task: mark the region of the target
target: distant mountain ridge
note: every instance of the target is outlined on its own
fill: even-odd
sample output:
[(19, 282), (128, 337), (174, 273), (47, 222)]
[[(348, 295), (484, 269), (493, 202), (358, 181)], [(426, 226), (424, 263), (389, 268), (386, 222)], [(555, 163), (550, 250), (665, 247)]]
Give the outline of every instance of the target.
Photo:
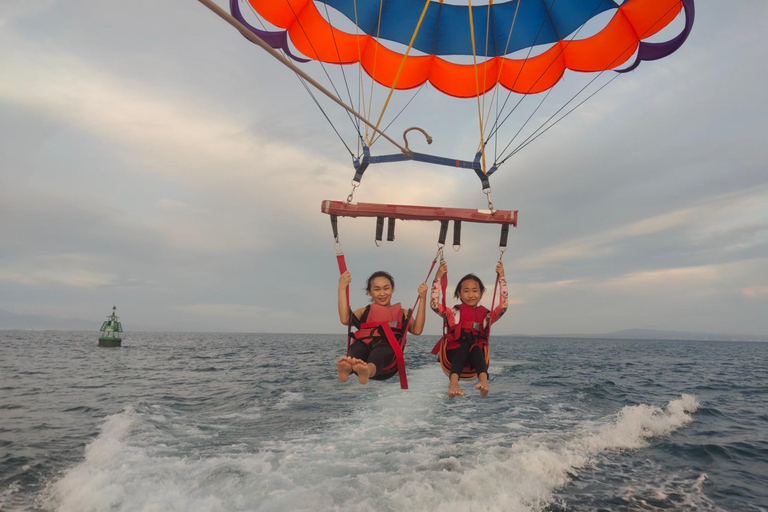
[(537, 337), (558, 338), (579, 338), (602, 339), (624, 339), (647, 340), (680, 340), (703, 341), (768, 341), (768, 335), (752, 335), (677, 331), (667, 330), (641, 329), (626, 329), (607, 333), (600, 333), (586, 334), (582, 333), (554, 334), (547, 334), (537, 335)]
[(76, 318), (63, 318), (41, 315), (32, 315), (18, 314), (0, 309), (0, 329), (9, 330), (79, 330), (98, 331), (102, 323), (101, 319), (92, 321)]
[[(626, 329), (608, 333), (594, 333), (590, 334), (580, 333), (548, 334), (533, 335), (527, 334), (516, 334), (512, 336), (552, 338), (598, 339), (670, 340), (727, 341), (763, 341), (768, 342), (768, 335), (739, 335), (719, 333), (710, 333), (644, 329)], [(0, 330), (51, 330), (96, 331), (100, 328), (102, 320), (88, 320), (77, 318), (64, 318), (42, 315), (30, 315), (18, 314), (0, 309)], [(181, 331), (178, 326), (134, 325), (131, 331), (172, 332)], [(202, 332), (198, 327), (195, 332)]]

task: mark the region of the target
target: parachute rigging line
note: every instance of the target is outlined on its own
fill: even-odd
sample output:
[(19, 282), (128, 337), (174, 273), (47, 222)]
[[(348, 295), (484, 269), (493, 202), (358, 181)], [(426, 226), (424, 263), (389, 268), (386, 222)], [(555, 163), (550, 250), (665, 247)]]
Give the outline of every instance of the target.
[[(310, 96), (329, 124), (351, 156), (354, 160), (355, 155), (350, 148), (337, 129), (332, 121), (327, 114), (306, 82), (298, 73), (293, 73), (297, 78)], [(260, 17), (256, 16), (258, 20), (265, 32), (266, 32), (266, 28)], [(281, 51), (285, 54), (292, 55), (286, 50), (282, 48), (278, 50)], [(248, 3), (249, 7), (255, 16), (256, 14), (252, 6)], [(235, 17), (242, 22), (243, 20), (241, 15), (240, 17)], [(237, 0), (232, 0), (233, 2), (237, 2)], [(246, 26), (250, 27), (246, 22)]]
[[(524, 127), (531, 120), (532, 114), (502, 151), (502, 161), (494, 163), (497, 167), (501, 165), (528, 145), (546, 132), (598, 93), (617, 78), (627, 70), (620, 71), (608, 81), (569, 111), (553, 123), (542, 130), (546, 125), (601, 76), (626, 52), (636, 43), (633, 42), (615, 57), (605, 69), (601, 71), (576, 93), (572, 97), (533, 132), (516, 148), (511, 153), (505, 157), (503, 155)], [(643, 34), (638, 35), (638, 42), (668, 15), (676, 8), (674, 6), (657, 18), (657, 19)], [(540, 108), (546, 98), (552, 90), (550, 88), (545, 97), (533, 113)], [(635, 69), (639, 64), (638, 60), (629, 69)], [(686, 20), (686, 26), (688, 26), (688, 20)]]
[[(553, 117), (569, 104), (571, 100), (562, 107), (530, 135), (515, 149), (507, 156), (502, 161), (498, 162), (497, 166), (501, 165), (528, 145), (551, 128), (553, 127), (574, 111), (620, 76), (619, 74), (616, 74), (607, 82), (600, 87), (554, 122), (539, 133), (536, 133), (543, 127), (552, 120)], [(509, 144), (508, 144), (504, 151), (508, 148)]]
[[(370, 119), (373, 109), (373, 96), (374, 86), (376, 73), (378, 60), (378, 53), (379, 47), (377, 44), (374, 50), (373, 74), (371, 75), (370, 89), (368, 105), (368, 116)], [(380, 38), (381, 23), (384, 0), (379, 0), (379, 9), (376, 38)], [(366, 132), (366, 141), (369, 147), (374, 142), (368, 137), (367, 130)], [(359, 65), (362, 69), (362, 59), (360, 59)], [(355, 0), (355, 9), (357, 4)], [(359, 40), (358, 42), (358, 49), (359, 47)]]
[[(475, 38), (473, 18), (471, 0), (468, 0), (469, 21), (471, 41), (475, 82), (480, 134), (480, 142), (477, 149), (482, 153), (481, 161), (482, 173), (487, 174), (484, 148), (483, 121), (483, 110), (481, 106), (477, 59)], [(484, 73), (484, 78), (487, 78), (487, 73)], [(488, 11), (490, 17), (490, 8)], [(487, 53), (487, 45), (486, 47), (486, 55)]]
[(304, 78), (309, 83), (340, 106), (380, 134), (387, 140), (404, 153), (405, 149), (388, 135), (383, 133), (364, 117), (336, 97), (324, 87), (287, 59), (256, 34), (249, 29), (230, 14), (222, 9), (212, 0), (197, 0), (212, 11), (225, 21), (234, 27), (243, 35), (252, 42), (262, 48), (274, 58), (290, 69)]
[[(289, 0), (284, 0), (289, 7), (294, 16), (295, 19), (304, 34), (314, 53), (317, 55), (317, 51), (315, 49), (298, 16)], [(318, 61), (320, 64), (322, 69), (329, 81), (339, 101), (343, 101), (340, 94), (337, 89), (335, 84), (328, 72), (322, 61)], [(352, 124), (356, 129), (359, 135), (360, 134), (359, 129), (355, 122), (347, 111), (347, 116)], [(354, 106), (350, 95), (350, 102), (354, 108)], [(338, 53), (338, 46), (336, 46), (337, 55)], [(333, 30), (331, 30), (331, 34), (333, 35)], [(335, 43), (335, 36), (334, 38), (334, 45)], [(342, 74), (343, 72), (343, 66), (342, 68)], [(346, 77), (345, 79), (345, 85), (346, 83)]]
[[(343, 79), (350, 103), (354, 107), (354, 105), (344, 69), (344, 66), (339, 66), (342, 73)], [(339, 50), (334, 31), (333, 32), (332, 27), (329, 22), (329, 30), (331, 34), (339, 61), (341, 61), (341, 58)], [(360, 123), (359, 119), (355, 119), (355, 124), (358, 136), (362, 136), (360, 132)], [(330, 20), (330, 15), (328, 10), (328, 6), (326, 3), (325, 6), (326, 15)]]
[(407, 49), (403, 56), (401, 63), (390, 89), (376, 124), (376, 128), (378, 129), (384, 114), (389, 104), (389, 102), (405, 65), (406, 60), (413, 46), (415, 40), (425, 16), (428, 8), (432, 0), (426, 0), (425, 4), (420, 17), (412, 35)]
[[(529, 88), (528, 92), (521, 93), (521, 98), (507, 115), (500, 124), (496, 118), (496, 123), (493, 130), (497, 131), (506, 122), (525, 98), (529, 96), (530, 92), (539, 82), (564, 52), (585, 25), (581, 25), (574, 34), (573, 38), (568, 41), (552, 59), (549, 64), (540, 74), (533, 84)], [(511, 95), (513, 88), (520, 76), (527, 63), (536, 41), (537, 41), (546, 20), (542, 18), (542, 22), (537, 33), (534, 43), (529, 49), (527, 56), (508, 94), (507, 101)], [(596, 14), (603, 1), (604, 0), (598, 0), (590, 16), (590, 18)], [(553, 9), (557, 0), (554, 0), (549, 9)], [(506, 99), (502, 108), (502, 114), (507, 102)], [(618, 55), (623, 55), (624, 51)], [(524, 124), (520, 130), (524, 129)]]
[[(491, 109), (495, 103), (495, 108), (496, 112), (495, 121), (498, 121), (499, 115), (499, 96), (498, 92), (501, 86), (500, 81), (502, 73), (506, 60), (502, 60), (497, 76), (493, 94), (491, 101), (491, 105), (486, 116), (486, 131), (487, 129), (487, 123), (490, 119)], [(506, 55), (508, 51), (514, 29), (516, 25), (517, 17), (521, 2), (517, 2), (516, 5), (515, 10), (505, 46), (504, 53)], [(498, 143), (498, 138), (496, 134), (494, 134), (494, 162), (496, 159), (496, 151)], [(487, 57), (487, 47), (486, 49), (486, 59)]]
[[(387, 130), (407, 108), (416, 97), (422, 89), (426, 86), (427, 82), (424, 82), (406, 104), (400, 111), (387, 125), (382, 131), (386, 132)], [(372, 142), (373, 143), (380, 138), (380, 135), (377, 135)]]

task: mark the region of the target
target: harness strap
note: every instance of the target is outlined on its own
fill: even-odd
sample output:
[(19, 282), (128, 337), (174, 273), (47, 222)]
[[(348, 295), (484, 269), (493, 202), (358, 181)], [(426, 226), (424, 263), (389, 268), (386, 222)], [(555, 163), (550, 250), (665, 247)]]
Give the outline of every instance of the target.
[(377, 327), (382, 325), (386, 323), (391, 327), (400, 329), (401, 323), (396, 321), (391, 322), (366, 322), (361, 324), (360, 327), (361, 329), (365, 329)]
[[(413, 312), (415, 311), (421, 297), (418, 295), (413, 307), (409, 312), (403, 330), (403, 347), (404, 347)], [(426, 277), (425, 282), (429, 282), (429, 278), (437, 262), (441, 255), (439, 250), (438, 253), (433, 260), (430, 267)], [(446, 286), (447, 284), (447, 279), (444, 275), (444, 279), (446, 279)], [(447, 230), (447, 223), (446, 228)]]
[[(408, 389), (408, 385), (407, 380), (405, 364), (402, 348), (390, 326), (389, 323), (379, 323), (375, 325), (380, 326), (388, 342), (394, 353), (397, 366), (401, 389)], [(403, 346), (404, 348), (405, 335), (403, 337)]]
[[(447, 319), (444, 315), (443, 320), (443, 331), (442, 336), (437, 342), (434, 346), (431, 352), (433, 355), (437, 355), (439, 353), (441, 344), (443, 343), (446, 338), (448, 324)], [(441, 278), (441, 293), (442, 297), (441, 304), (445, 315), (447, 315), (446, 293), (447, 291), (447, 275), (443, 275)]]
[(497, 272), (492, 299), (492, 306), (488, 318), (488, 325), (486, 333), (486, 339), (490, 340), (492, 322), (491, 321), (491, 316), (495, 308), (495, 304), (497, 291), (500, 279), (500, 276)]
[(482, 324), (478, 322), (474, 322), (466, 321), (461, 323), (461, 326), (460, 326), (462, 330), (471, 330), (475, 331), (480, 332), (482, 327)]

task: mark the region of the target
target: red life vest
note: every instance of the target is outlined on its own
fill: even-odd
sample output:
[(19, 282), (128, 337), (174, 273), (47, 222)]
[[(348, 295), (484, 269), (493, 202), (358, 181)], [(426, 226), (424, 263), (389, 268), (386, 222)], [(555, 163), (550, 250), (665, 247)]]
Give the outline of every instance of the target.
[(353, 333), (354, 338), (369, 345), (372, 341), (387, 341), (382, 328), (382, 324), (388, 324), (400, 343), (403, 332), (404, 311), (399, 303), (388, 306), (384, 306), (377, 304), (371, 304), (366, 307), (359, 320), (360, 324), (358, 330)]
[(389, 344), (394, 353), (392, 361), (378, 372), (372, 379), (379, 380), (384, 380), (399, 372), (401, 388), (408, 389), (403, 349), (405, 344), (405, 335), (406, 311), (402, 309), (400, 303), (388, 306), (383, 306), (376, 304), (371, 304), (365, 308), (359, 320), (352, 315), (351, 322), (359, 329), (350, 335), (356, 340), (368, 344), (375, 341)]
[(459, 323), (447, 333), (447, 344), (446, 349), (452, 349), (459, 348), (459, 340), (463, 337), (471, 336), (474, 340), (472, 347), (477, 346), (482, 347), (488, 345), (488, 338), (487, 329), (485, 322), (489, 314), (489, 310), (483, 306), (471, 307), (462, 303), (453, 308), (459, 310)]

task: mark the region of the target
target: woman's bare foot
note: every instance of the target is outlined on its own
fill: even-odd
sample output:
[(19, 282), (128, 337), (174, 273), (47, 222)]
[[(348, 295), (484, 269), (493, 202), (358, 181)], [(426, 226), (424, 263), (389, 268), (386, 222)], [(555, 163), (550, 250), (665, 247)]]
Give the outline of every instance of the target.
[(337, 362), (337, 367), (338, 377), (340, 382), (346, 382), (353, 369), (350, 357), (345, 356), (340, 358)]
[(475, 388), (480, 391), (481, 397), (487, 397), (489, 393), (489, 386), (488, 377), (486, 373), (481, 373), (479, 377), (479, 382), (476, 384)]
[(350, 358), (352, 366), (352, 370), (357, 374), (360, 384), (366, 384), (372, 375), (371, 366), (374, 366), (362, 360), (354, 358)]
[(459, 385), (459, 379), (457, 374), (451, 374), (449, 383), (448, 394), (449, 398), (453, 398), (457, 396), (466, 396), (462, 390)]

